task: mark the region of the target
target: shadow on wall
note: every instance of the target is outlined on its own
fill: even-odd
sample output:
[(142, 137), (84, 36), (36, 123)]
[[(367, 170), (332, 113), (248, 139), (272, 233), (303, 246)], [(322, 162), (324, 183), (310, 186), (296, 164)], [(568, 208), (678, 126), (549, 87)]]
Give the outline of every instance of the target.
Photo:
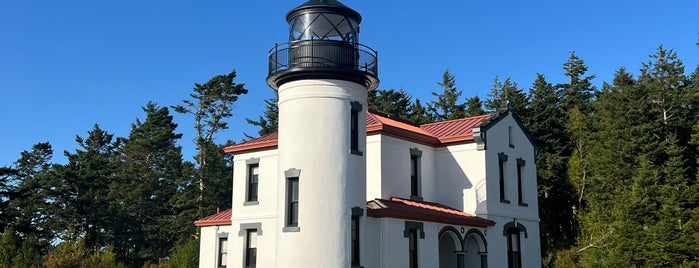
[(439, 165), (445, 168), (438, 169), (435, 183), (438, 194), (435, 195), (437, 200), (435, 201), (459, 210), (464, 210), (464, 190), (471, 189), (474, 187), (471, 180), (464, 171), (465, 167), (461, 167), (452, 153), (445, 152), (442, 157), (443, 162)]

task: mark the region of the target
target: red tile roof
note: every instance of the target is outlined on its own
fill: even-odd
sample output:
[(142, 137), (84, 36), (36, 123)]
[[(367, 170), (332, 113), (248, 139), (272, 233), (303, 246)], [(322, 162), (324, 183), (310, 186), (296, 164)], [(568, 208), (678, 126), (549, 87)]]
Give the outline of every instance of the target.
[(230, 209), (223, 211), (219, 212), (216, 214), (203, 218), (194, 222), (194, 225), (198, 227), (214, 226), (227, 225), (231, 225), (232, 209)]
[(383, 199), (375, 199), (367, 203), (367, 215), (376, 218), (393, 218), (432, 222), (465, 226), (481, 227), (482, 228), (494, 226), (495, 222), (452, 208), (440, 204), (428, 202), (410, 200), (393, 197), (389, 200)]
[[(368, 111), (366, 120), (367, 126), (367, 135), (382, 134), (407, 140), (422, 144), (436, 147), (463, 142), (474, 142), (472, 129), (492, 119), (492, 115), (485, 115), (441, 122), (423, 125), (419, 126), (410, 122), (378, 112), (372, 111)], [(225, 148), (226, 153), (242, 153), (276, 148), (278, 136), (276, 132), (267, 135)]]

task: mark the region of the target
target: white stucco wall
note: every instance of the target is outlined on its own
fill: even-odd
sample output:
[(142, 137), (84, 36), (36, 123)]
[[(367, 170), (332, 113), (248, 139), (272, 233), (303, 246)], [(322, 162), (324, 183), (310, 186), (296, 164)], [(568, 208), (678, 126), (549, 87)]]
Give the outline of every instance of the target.
[[(231, 230), (231, 226), (210, 226), (208, 227), (202, 227), (200, 236), (199, 265), (200, 268), (213, 268), (218, 267), (219, 245), (219, 237), (228, 237), (230, 246)], [(228, 254), (228, 264), (234, 259)]]
[[(507, 238), (502, 235), (505, 224), (516, 221), (515, 219), (527, 229), (527, 238), (521, 233), (522, 263), (523, 267), (540, 267), (541, 263), (540, 241), (535, 158), (535, 150), (523, 131), (518, 125), (510, 113), (487, 129), (486, 151), (487, 189), (488, 198), (487, 203), (487, 213), (479, 215), (497, 222), (490, 234), (488, 240), (490, 253), (505, 258), (489, 258), (489, 267), (507, 267)], [(500, 152), (508, 156), (504, 164), (505, 196), (509, 203), (500, 202), (499, 183), (499, 171), (498, 156)], [(527, 206), (518, 203), (517, 161), (518, 157), (524, 160), (525, 164), (522, 170), (522, 183), (523, 201)], [(512, 130), (511, 135), (511, 147), (509, 130), (510, 126)]]
[[(350, 237), (351, 207), (366, 207), (366, 158), (350, 153), (350, 124), (351, 102), (359, 102), (363, 108), (359, 114), (359, 151), (366, 151), (366, 102), (367, 90), (363, 85), (339, 80), (318, 80), (308, 79), (285, 83), (279, 87), (279, 138), (278, 142), (279, 158), (277, 188), (277, 229), (282, 231), (286, 222), (286, 179), (283, 172), (290, 169), (300, 170), (299, 183), (299, 215), (297, 232), (277, 232), (277, 265), (283, 264), (287, 267), (348, 267), (350, 260)], [(299, 248), (303, 246), (303, 250), (288, 250)]]

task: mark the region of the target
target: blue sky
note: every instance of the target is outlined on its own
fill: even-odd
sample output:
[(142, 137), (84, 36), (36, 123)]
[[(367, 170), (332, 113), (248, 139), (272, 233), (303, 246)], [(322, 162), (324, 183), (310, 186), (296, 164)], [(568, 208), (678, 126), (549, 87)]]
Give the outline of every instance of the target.
[[(127, 136), (132, 122), (144, 116), (140, 107), (152, 100), (163, 106), (178, 104), (190, 93), (195, 82), (204, 82), (215, 75), (237, 70), (237, 83), (245, 83), (250, 92), (238, 101), (228, 131), (219, 134), (218, 140), (241, 140), (243, 133), (254, 134), (258, 130), (245, 124), (245, 117), (256, 118), (264, 109), (264, 100), (274, 95), (265, 83), (268, 51), (276, 43), (287, 42), (286, 12), (306, 1), (162, 0), (87, 1), (81, 0), (1, 0), (0, 5), (0, 114), (3, 126), (0, 132), (0, 166), (10, 164), (34, 143), (48, 141), (54, 146), (56, 162), (64, 162), (63, 151), (76, 149), (75, 135), (85, 136), (95, 123), (118, 136)], [(687, 74), (699, 64), (699, 15), (699, 0), (650, 1), (646, 0), (530, 1), (492, 1), (452, 0), (437, 1), (343, 0), (364, 16), (360, 41), (379, 51), (380, 89), (402, 88), (423, 101), (431, 100), (430, 91), (438, 91), (442, 73), (448, 68), (456, 77), (458, 88), (464, 92), (463, 97), (478, 95), (485, 99), (495, 76), (510, 77), (528, 92), (537, 72), (544, 74), (550, 83), (564, 82), (562, 66), (572, 49), (585, 61), (598, 86), (612, 79), (615, 70), (624, 66), (634, 74), (660, 44), (675, 50), (687, 67)], [(193, 153), (192, 120), (184, 115), (176, 115), (186, 159), (190, 160)]]

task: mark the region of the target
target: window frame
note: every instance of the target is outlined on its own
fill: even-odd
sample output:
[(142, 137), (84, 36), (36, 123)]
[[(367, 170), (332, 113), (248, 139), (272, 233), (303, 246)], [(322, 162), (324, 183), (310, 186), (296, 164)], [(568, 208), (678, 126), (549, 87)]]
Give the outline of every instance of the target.
[[(256, 229), (247, 229), (246, 231), (246, 235), (245, 240), (246, 238), (245, 247), (245, 268), (254, 268), (256, 267), (258, 242), (259, 237), (258, 234), (258, 230)], [(255, 236), (255, 245), (254, 249), (251, 244), (252, 238), (251, 240), (252, 236), (253, 232)], [(254, 258), (251, 258), (252, 253), (253, 255), (254, 253)], [(251, 263), (251, 259), (253, 260), (253, 263)]]
[[(260, 164), (259, 166), (260, 158), (252, 158), (247, 160), (246, 161), (246, 172), (245, 185), (245, 199), (244, 206), (259, 205), (259, 186)], [(257, 168), (257, 180), (255, 184), (255, 190), (254, 197), (253, 199), (252, 186), (252, 174), (253, 168)]]
[[(507, 248), (508, 264), (508, 268), (522, 268), (521, 247), (521, 230), (517, 228), (511, 228), (507, 230)], [(512, 242), (516, 239), (516, 245)]]
[(517, 171), (518, 193), (518, 204), (519, 206), (528, 207), (528, 204), (524, 202), (523, 180), (524, 169), (526, 164), (526, 161), (521, 158), (517, 158)]
[(363, 156), (363, 152), (360, 149), (359, 139), (360, 133), (360, 117), (359, 113), (363, 110), (363, 106), (359, 102), (353, 101), (350, 104), (350, 154), (358, 155), (359, 156)]
[(506, 173), (506, 169), (505, 168), (508, 157), (506, 154), (502, 153), (498, 153), (498, 167), (499, 187), (500, 201), (501, 203), (510, 204), (510, 202), (506, 197), (506, 181), (505, 177)]
[[(285, 172), (286, 181), (285, 206), (285, 220), (284, 225), (283, 232), (299, 232), (300, 230), (299, 224), (300, 200), (300, 169), (290, 169)], [(296, 186), (295, 201), (294, 199), (294, 183)]]
[(422, 151), (417, 148), (410, 148), (410, 162), (409, 166), (410, 170), (410, 199), (422, 201), (421, 190), (421, 181), (422, 175), (421, 177), (422, 170), (421, 163)]
[(361, 223), (360, 219), (363, 215), (363, 209), (359, 207), (354, 207), (351, 209), (350, 242), (351, 246), (350, 263), (352, 268), (362, 268), (361, 263)]
[(228, 252), (228, 237), (226, 236), (219, 236), (217, 242), (217, 267), (220, 268), (227, 268), (228, 266), (228, 258), (227, 260)]
[(408, 239), (408, 258), (409, 268), (415, 268), (419, 267), (419, 239), (425, 239), (424, 226), (422, 222), (405, 221), (404, 237)]

